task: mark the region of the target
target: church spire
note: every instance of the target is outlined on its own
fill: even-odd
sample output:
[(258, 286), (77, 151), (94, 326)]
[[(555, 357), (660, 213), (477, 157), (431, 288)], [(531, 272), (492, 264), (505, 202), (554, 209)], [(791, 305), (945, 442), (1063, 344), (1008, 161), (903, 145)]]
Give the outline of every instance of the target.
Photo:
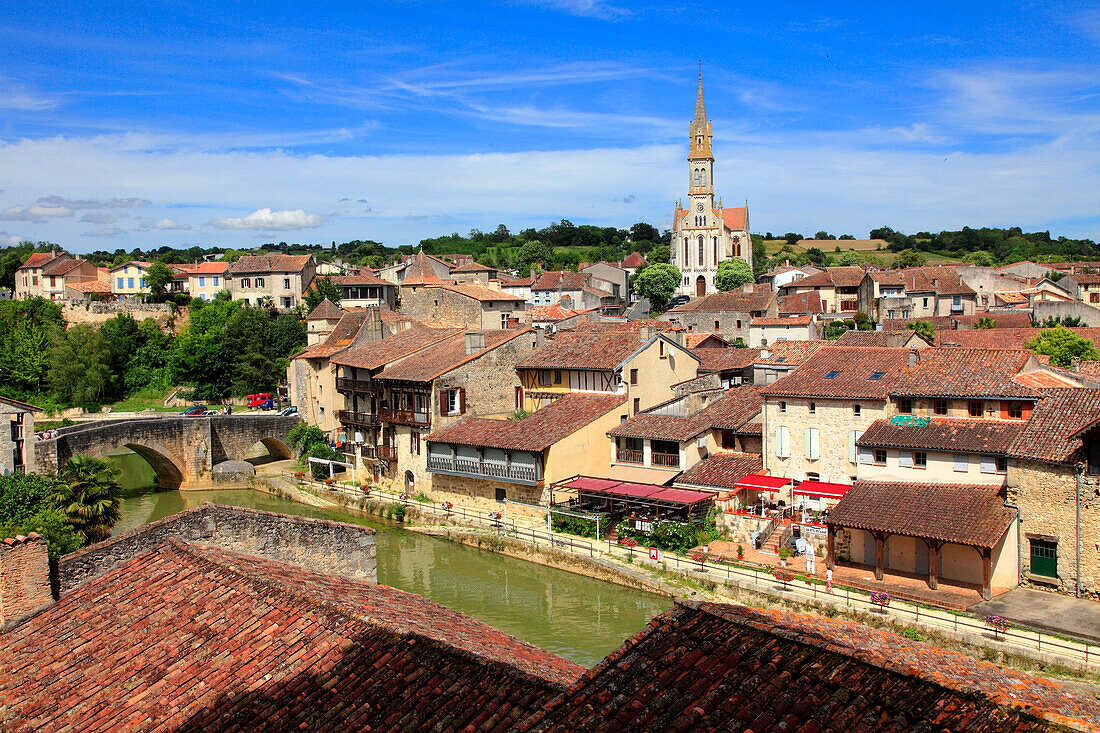
[(696, 124), (706, 124), (706, 117), (703, 90), (701, 68), (701, 60), (698, 78), (698, 86), (694, 122)]

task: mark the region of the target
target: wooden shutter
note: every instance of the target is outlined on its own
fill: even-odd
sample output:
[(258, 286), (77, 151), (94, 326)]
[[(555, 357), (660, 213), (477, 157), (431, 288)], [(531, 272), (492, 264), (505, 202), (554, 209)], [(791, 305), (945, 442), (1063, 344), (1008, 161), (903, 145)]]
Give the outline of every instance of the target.
[(866, 465), (872, 465), (874, 462), (874, 454), (873, 449), (862, 447), (859, 450), (860, 463)]
[(967, 472), (969, 468), (969, 456), (966, 454), (955, 454), (953, 460), (953, 467), (955, 472)]
[(447, 415), (448, 397), (448, 391), (442, 387), (438, 391), (439, 414), (443, 416)]
[(805, 428), (805, 442), (804, 447), (806, 459), (815, 460), (819, 458), (819, 441), (818, 430), (814, 428)]
[(785, 426), (778, 426), (776, 429), (776, 445), (778, 457), (786, 458), (790, 456), (789, 435), (789, 428)]
[(899, 467), (913, 467), (913, 456), (912, 452), (906, 451), (900, 451), (899, 454)]
[(465, 414), (466, 410), (466, 391), (464, 387), (459, 389), (458, 399), (459, 407), (459, 414)]
[(849, 434), (848, 448), (849, 462), (856, 463), (857, 457), (857, 449), (856, 444), (859, 434), (859, 430), (851, 430)]
[(996, 457), (989, 455), (982, 455), (981, 458), (980, 473), (996, 473)]

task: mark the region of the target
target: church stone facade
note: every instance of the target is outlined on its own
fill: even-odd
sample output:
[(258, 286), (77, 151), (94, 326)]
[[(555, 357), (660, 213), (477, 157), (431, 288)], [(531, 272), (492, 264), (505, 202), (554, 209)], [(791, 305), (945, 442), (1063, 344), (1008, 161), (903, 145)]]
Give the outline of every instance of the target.
[(696, 297), (717, 292), (715, 277), (719, 262), (729, 259), (740, 259), (752, 266), (752, 246), (749, 230), (748, 206), (724, 209), (720, 197), (716, 205), (714, 194), (714, 159), (712, 151), (712, 125), (706, 118), (701, 77), (700, 73), (695, 115), (689, 129), (690, 147), (687, 159), (689, 166), (689, 194), (686, 208), (680, 200), (676, 205), (669, 261), (680, 270), (683, 278), (677, 293)]

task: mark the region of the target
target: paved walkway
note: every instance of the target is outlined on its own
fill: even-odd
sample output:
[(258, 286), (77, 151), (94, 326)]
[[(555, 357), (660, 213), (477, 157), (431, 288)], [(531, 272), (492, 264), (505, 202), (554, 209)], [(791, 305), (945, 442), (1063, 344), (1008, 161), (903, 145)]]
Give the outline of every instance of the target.
[(1029, 625), (1066, 634), (1100, 641), (1100, 602), (1020, 587), (1010, 591), (988, 602), (982, 603), (971, 610), (980, 615), (994, 614)]
[[(965, 641), (1057, 663), (1085, 666), (1094, 671), (1100, 670), (1100, 645), (1064, 639), (1045, 630), (1012, 626), (1007, 631), (996, 633), (984, 623), (981, 616), (933, 607), (893, 597), (884, 607), (871, 603), (869, 592), (838, 581), (835, 571), (833, 593), (827, 593), (820, 579), (824, 572), (824, 563), (819, 561), (817, 578), (808, 578), (794, 565), (785, 569), (795, 577), (788, 580), (774, 577), (777, 568), (739, 563), (708, 562), (703, 565), (690, 558), (660, 551), (656, 560), (651, 559), (647, 548), (639, 547), (632, 550), (617, 544), (547, 531), (546, 521), (509, 515), (505, 518), (486, 511), (456, 505), (444, 510), (440, 505), (401, 500), (399, 495), (375, 489), (370, 496), (386, 501), (407, 504), (427, 513), (434, 513), (537, 545), (550, 547), (584, 557), (601, 557), (623, 560), (631, 553), (634, 567), (651, 567), (683, 573), (687, 576), (721, 585), (725, 583), (790, 601), (826, 603), (856, 611), (881, 614), (905, 625), (915, 625), (950, 634), (961, 635)], [(316, 488), (340, 491), (356, 497), (362, 496), (357, 488), (318, 484)]]

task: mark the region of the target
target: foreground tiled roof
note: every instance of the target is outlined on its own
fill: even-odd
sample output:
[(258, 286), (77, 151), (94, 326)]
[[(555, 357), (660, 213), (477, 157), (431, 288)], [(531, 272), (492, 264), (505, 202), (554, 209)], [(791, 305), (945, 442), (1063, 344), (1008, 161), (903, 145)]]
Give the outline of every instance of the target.
[(288, 255), (276, 254), (274, 255), (251, 255), (243, 256), (231, 265), (229, 271), (233, 275), (272, 272), (299, 272), (307, 265), (311, 255)]
[(86, 261), (72, 258), (56, 258), (45, 266), (43, 269), (43, 275), (63, 275), (80, 267)]
[(695, 299), (668, 311), (666, 315), (673, 316), (679, 313), (702, 312), (728, 312), (747, 313), (755, 311), (766, 311), (773, 300), (779, 296), (769, 289), (765, 291), (755, 291), (751, 293), (744, 293), (740, 291), (721, 292)]
[(945, 419), (935, 418), (926, 422), (914, 421), (907, 424), (895, 424), (888, 420), (877, 420), (857, 439), (857, 445), (864, 446), (995, 454), (1005, 454), (1024, 428), (1024, 422), (1019, 422), (973, 419)]
[(1040, 390), (1042, 397), (1036, 404), (1028, 421), (1009, 449), (1009, 455), (1017, 458), (1056, 463), (1080, 460), (1081, 439), (1069, 437), (1100, 416), (1100, 390), (1080, 388)]
[(830, 525), (940, 540), (961, 544), (988, 548), (996, 546), (1013, 520), (1014, 513), (1004, 506), (1000, 486), (872, 481), (857, 481), (830, 513), (826, 521)]
[(541, 348), (525, 358), (517, 367), (522, 368), (613, 370), (646, 344), (635, 331), (601, 331), (595, 332), (577, 329), (558, 333)]
[(717, 372), (742, 370), (750, 367), (759, 360), (761, 349), (722, 347), (714, 348), (708, 347), (692, 348), (692, 352), (700, 359), (699, 372)]
[(758, 473), (762, 470), (762, 456), (758, 454), (731, 452), (723, 452), (709, 456), (678, 477), (674, 484), (719, 489), (733, 489), (739, 481), (749, 474)]
[(539, 275), (532, 285), (532, 290), (549, 290), (553, 291), (562, 290), (572, 291), (580, 290), (590, 283), (593, 277), (590, 273), (565, 271), (548, 271)]
[(425, 326), (413, 326), (413, 327), (375, 342), (349, 348), (331, 357), (332, 363), (366, 369), (376, 369), (428, 347), (438, 342), (462, 332), (460, 328), (433, 328)]
[(789, 326), (808, 326), (813, 320), (813, 316), (806, 314), (804, 315), (778, 317), (759, 317), (751, 319), (750, 326), (762, 327)]
[[(840, 398), (886, 400), (909, 362), (910, 349), (847, 347), (823, 347), (791, 372), (767, 387), (763, 394), (770, 396)], [(826, 378), (826, 374), (835, 373), (834, 377)]]
[(653, 411), (639, 413), (609, 431), (608, 435), (616, 437), (650, 438), (686, 441), (709, 429), (720, 429), (737, 430), (760, 414), (763, 401), (760, 386), (744, 385), (727, 390), (724, 395), (707, 406), (690, 415), (680, 416), (659, 414)]
[(840, 731), (1057, 731), (1067, 724), (1086, 729), (1100, 723), (1100, 703), (1087, 693), (853, 622), (801, 614), (695, 601), (677, 603), (586, 674), (564, 694), (519, 727), (519, 731)]
[(1024, 350), (998, 350), (946, 347), (917, 350), (918, 359), (914, 368), (908, 370), (894, 386), (891, 393), (899, 396), (1019, 398), (1033, 398), (1037, 396), (1036, 390), (1015, 380), (1032, 358), (1031, 352)]
[(326, 297), (310, 312), (306, 318), (307, 321), (314, 320), (338, 320), (344, 315), (345, 311), (331, 301)]
[(823, 312), (820, 294), (812, 292), (778, 296), (778, 312), (780, 316), (794, 314), (814, 314)]
[(525, 310), (531, 322), (556, 321), (567, 319), (584, 312), (564, 308), (558, 304), (548, 305), (535, 306)]
[[(955, 345), (971, 348), (1004, 349), (1024, 349), (1027, 343), (1038, 336), (1044, 329), (1032, 328), (996, 328), (994, 329), (978, 329), (954, 331), (941, 333), (937, 332), (936, 339), (938, 345)], [(1069, 329), (1079, 336), (1100, 344), (1100, 328), (1076, 327)]]
[(557, 399), (549, 405), (519, 420), (497, 420), (468, 417), (432, 433), (426, 437), (428, 441), (514, 450), (540, 451), (549, 447), (623, 404), (627, 398), (622, 395), (583, 394), (574, 392)]
[(841, 346), (874, 347), (889, 347), (894, 348), (906, 346), (911, 339), (915, 337), (925, 344), (931, 345), (912, 330), (900, 331), (866, 331), (850, 330), (843, 333), (841, 337), (836, 341), (836, 345)]
[(414, 357), (401, 361), (386, 368), (376, 375), (374, 379), (384, 379), (423, 382), (429, 382), (467, 362), (485, 355), (494, 349), (516, 338), (534, 333), (531, 329), (509, 329), (483, 332), (485, 348), (473, 354), (466, 354), (466, 332), (462, 331), (417, 353)]
[(9, 731), (54, 730), (312, 730), (316, 731), (470, 729), (503, 731), (521, 722), (579, 676), (583, 669), (462, 614), (415, 595), (384, 586), (313, 572), (276, 562), (171, 540), (63, 597), (51, 607), (0, 635), (0, 727)]
[(760, 355), (753, 363), (764, 366), (783, 366), (788, 367), (800, 365), (824, 347), (834, 345), (833, 341), (819, 340), (795, 341), (778, 341), (766, 348), (759, 349)]

